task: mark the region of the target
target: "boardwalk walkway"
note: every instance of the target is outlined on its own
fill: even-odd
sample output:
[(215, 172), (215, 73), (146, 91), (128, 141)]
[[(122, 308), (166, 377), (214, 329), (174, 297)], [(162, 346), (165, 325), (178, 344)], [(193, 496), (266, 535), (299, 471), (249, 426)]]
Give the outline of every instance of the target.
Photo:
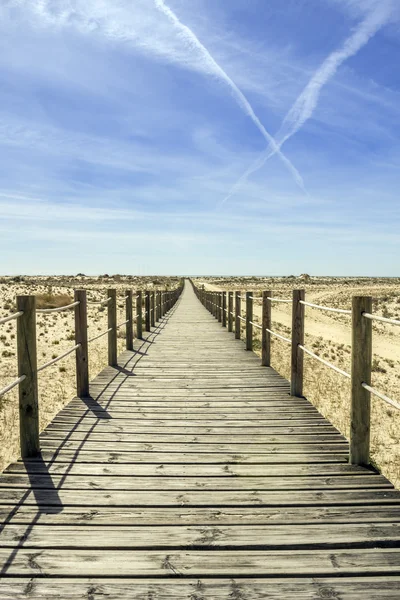
[(119, 359), (119, 369), (107, 368), (93, 381), (90, 400), (75, 399), (59, 413), (41, 436), (42, 457), (11, 465), (0, 478), (0, 559), (1, 565), (0, 598), (121, 599), (251, 600), (256, 599), (389, 599), (400, 598), (400, 495), (384, 477), (362, 468), (347, 465), (348, 443), (307, 400), (288, 397), (288, 382), (270, 368), (260, 367), (260, 360), (217, 323), (196, 298), (188, 282), (179, 301), (145, 341), (135, 343), (136, 352), (124, 352)]

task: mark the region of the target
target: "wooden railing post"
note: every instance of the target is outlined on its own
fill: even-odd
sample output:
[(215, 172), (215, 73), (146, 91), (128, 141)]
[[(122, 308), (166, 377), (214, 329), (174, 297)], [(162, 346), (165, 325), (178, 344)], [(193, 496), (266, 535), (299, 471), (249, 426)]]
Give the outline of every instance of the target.
[(137, 291), (136, 294), (136, 316), (137, 314), (136, 323), (136, 334), (138, 339), (143, 339), (143, 324), (142, 317), (143, 319), (142, 308), (142, 291)]
[(262, 366), (270, 366), (271, 354), (271, 336), (267, 329), (271, 330), (271, 302), (266, 299), (273, 296), (271, 291), (263, 291), (262, 298), (262, 339), (261, 344), (262, 356), (262, 360), (261, 362)]
[(217, 294), (218, 316), (218, 322), (222, 323), (222, 294), (223, 293), (219, 292)]
[(164, 290), (161, 290), (160, 293), (161, 297), (160, 302), (160, 318), (163, 318), (164, 314), (164, 305), (163, 305), (165, 298), (164, 294)]
[(81, 398), (89, 396), (89, 371), (88, 348), (87, 299), (86, 290), (75, 290), (74, 295), (74, 301), (80, 303), (75, 306), (75, 343), (80, 345), (76, 350), (76, 381), (77, 397)]
[(153, 290), (151, 293), (151, 326), (154, 327), (155, 327), (155, 293)]
[(351, 379), (351, 409), (350, 432), (350, 450), (349, 463), (359, 465), (369, 465), (370, 439), (370, 392), (362, 387), (362, 382), (371, 385), (372, 355), (372, 321), (362, 316), (363, 312), (372, 313), (372, 297), (355, 296), (352, 302), (352, 356)]
[(253, 319), (253, 299), (252, 292), (246, 292), (246, 350), (252, 350), (253, 346), (253, 327), (252, 323)]
[(110, 366), (117, 366), (117, 293), (116, 289), (108, 289), (108, 297), (110, 299), (108, 303), (108, 328), (111, 329), (108, 333), (108, 362)]
[(222, 326), (225, 327), (227, 326), (227, 294), (224, 290), (224, 292), (222, 292)]
[(161, 317), (161, 292), (159, 289), (156, 293), (156, 302), (157, 308), (156, 315), (157, 321), (160, 321)]
[(17, 296), (17, 310), (23, 313), (17, 322), (18, 377), (26, 376), (24, 380), (19, 384), (19, 407), (20, 441), (21, 458), (28, 458), (38, 454), (40, 450), (39, 439), (39, 418), (38, 395), (37, 368), (36, 329), (36, 296)]
[(240, 294), (241, 296), (241, 291), (236, 291), (235, 294), (235, 339), (240, 339), (241, 326), (241, 322), (240, 318), (241, 314), (241, 301)]
[(150, 303), (151, 305), (150, 298), (150, 293), (147, 289), (145, 292), (145, 330), (149, 332), (150, 330), (151, 332), (151, 317), (150, 312), (151, 308)]
[(302, 397), (303, 393), (303, 350), (299, 349), (299, 345), (304, 345), (304, 324), (305, 306), (299, 302), (305, 300), (305, 290), (293, 290), (292, 303), (292, 333), (291, 356), (291, 396)]
[(133, 294), (131, 289), (126, 291), (126, 321), (127, 319), (126, 328), (126, 349), (132, 351), (133, 349)]
[(233, 308), (233, 292), (229, 290), (228, 295), (228, 331), (231, 332), (233, 331), (233, 314), (232, 316)]

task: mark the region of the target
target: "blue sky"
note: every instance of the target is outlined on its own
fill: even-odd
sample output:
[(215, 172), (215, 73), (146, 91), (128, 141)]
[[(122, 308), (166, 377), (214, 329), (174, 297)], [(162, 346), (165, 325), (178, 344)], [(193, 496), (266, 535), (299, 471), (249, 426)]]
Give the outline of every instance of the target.
[(400, 2), (394, 0), (116, 0), (2, 0), (0, 7), (0, 236), (3, 273), (256, 274), (399, 275), (400, 169)]

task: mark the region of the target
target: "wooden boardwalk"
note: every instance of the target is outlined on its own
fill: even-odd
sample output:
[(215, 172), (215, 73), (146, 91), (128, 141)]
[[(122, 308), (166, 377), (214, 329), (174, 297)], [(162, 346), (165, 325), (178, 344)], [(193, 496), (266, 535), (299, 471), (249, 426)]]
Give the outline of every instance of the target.
[(41, 435), (42, 457), (12, 464), (0, 478), (0, 511), (1, 515), (0, 558), (2, 571), (0, 598), (119, 599), (253, 600), (258, 599), (400, 599), (400, 495), (385, 478), (371, 471), (347, 464), (348, 443), (307, 400), (288, 396), (289, 384), (271, 368), (261, 367), (259, 359), (216, 322), (196, 298), (188, 282), (179, 301), (145, 341), (135, 340), (135, 352), (124, 352), (119, 359), (119, 368), (106, 368), (91, 384), (91, 399), (75, 399), (64, 408)]

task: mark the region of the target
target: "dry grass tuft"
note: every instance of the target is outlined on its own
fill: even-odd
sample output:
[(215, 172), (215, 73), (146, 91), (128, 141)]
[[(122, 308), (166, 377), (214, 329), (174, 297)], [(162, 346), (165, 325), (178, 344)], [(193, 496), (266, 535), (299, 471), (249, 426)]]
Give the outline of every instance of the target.
[(45, 292), (47, 293), (40, 294), (36, 296), (36, 305), (38, 309), (48, 309), (59, 308), (73, 303), (73, 300), (71, 296), (67, 294), (54, 294), (51, 292)]

